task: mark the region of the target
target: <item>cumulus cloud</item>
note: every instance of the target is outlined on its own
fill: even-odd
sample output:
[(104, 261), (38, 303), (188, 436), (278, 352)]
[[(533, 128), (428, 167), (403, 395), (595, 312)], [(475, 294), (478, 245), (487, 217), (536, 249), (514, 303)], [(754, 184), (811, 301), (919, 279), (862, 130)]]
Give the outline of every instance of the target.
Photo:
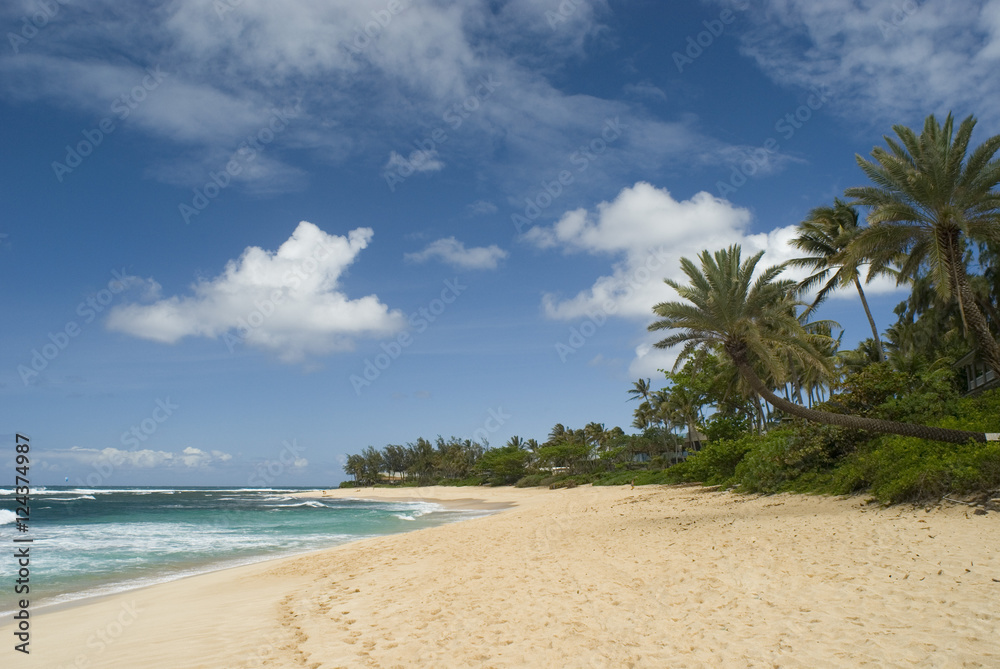
[(466, 248), (463, 243), (452, 237), (447, 237), (432, 242), (420, 252), (404, 254), (408, 261), (420, 263), (436, 258), (456, 268), (469, 270), (480, 269), (496, 269), (498, 261), (507, 257), (507, 252), (495, 245), (480, 247)]
[[(742, 246), (744, 258), (760, 251), (766, 252), (760, 267), (782, 263), (801, 254), (789, 244), (795, 233), (794, 224), (755, 234), (750, 231), (752, 216), (748, 210), (704, 192), (697, 193), (688, 200), (678, 201), (668, 192), (643, 181), (622, 190), (613, 201), (599, 203), (594, 211), (580, 209), (568, 212), (551, 227), (534, 227), (523, 236), (525, 240), (540, 248), (607, 257), (610, 265), (608, 274), (598, 277), (590, 287), (569, 298), (549, 293), (542, 295), (544, 314), (551, 319), (570, 320), (590, 319), (598, 323), (609, 317), (623, 317), (646, 323), (653, 321), (652, 307), (657, 303), (677, 299), (677, 294), (662, 281), (667, 277), (686, 284), (687, 279), (680, 269), (680, 258), (693, 258), (704, 250), (714, 251), (735, 244)], [(635, 376), (649, 375), (659, 368), (670, 368), (677, 351), (660, 351), (651, 345), (663, 336), (642, 331), (630, 372)], [(894, 290), (894, 284), (882, 281), (872, 285), (876, 292)], [(802, 270), (787, 270), (785, 276), (796, 279), (807, 276)], [(834, 295), (852, 296), (845, 291)]]
[(124, 450), (112, 447), (100, 449), (74, 447), (66, 450), (55, 449), (44, 451), (46, 459), (60, 463), (72, 463), (83, 465), (109, 464), (114, 467), (137, 469), (171, 468), (178, 469), (198, 469), (228, 462), (232, 459), (232, 455), (218, 450), (205, 451), (194, 447), (188, 447), (179, 452), (161, 451), (148, 449), (138, 450)]
[(108, 316), (107, 328), (170, 345), (187, 336), (222, 337), (231, 348), (235, 342), (276, 353), (284, 362), (298, 362), (309, 356), (352, 349), (357, 337), (389, 335), (405, 325), (402, 312), (389, 310), (374, 294), (351, 300), (340, 285), (342, 275), (372, 239), (373, 230), (360, 227), (343, 236), (327, 234), (312, 223), (302, 221), (289, 238), (274, 252), (249, 246), (238, 259), (229, 261), (217, 277), (196, 281), (188, 295), (159, 299), (151, 304), (131, 303), (114, 307)]

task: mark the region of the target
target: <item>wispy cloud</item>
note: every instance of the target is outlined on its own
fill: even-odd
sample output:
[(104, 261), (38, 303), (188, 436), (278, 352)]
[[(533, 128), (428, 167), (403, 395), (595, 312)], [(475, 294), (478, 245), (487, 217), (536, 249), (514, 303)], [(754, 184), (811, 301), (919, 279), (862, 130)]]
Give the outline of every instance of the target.
[[(631, 103), (562, 91), (552, 77), (568, 58), (586, 58), (591, 46), (612, 39), (605, 21), (612, 13), (606, 0), (509, 0), (505, 3), (471, 0), (455, 3), (403, 2), (362, 50), (354, 44), (376, 13), (387, 11), (385, 0), (292, 0), (279, 4), (248, 1), (228, 4), (226, 13), (201, 0), (180, 0), (154, 8), (151, 2), (123, 3), (98, 0), (86, 8), (66, 4), (44, 32), (19, 54), (0, 53), (0, 72), (7, 93), (102, 115), (116, 97), (129, 90), (146, 66), (155, 65), (168, 75), (153, 97), (124, 122), (131, 130), (171, 143), (170, 150), (150, 152), (148, 175), (174, 183), (204, 185), (207, 173), (248, 134), (258, 130), (273, 110), (301, 100), (302, 112), (268, 149), (267, 163), (246, 178), (265, 193), (297, 189), (296, 171), (304, 153), (321, 161), (342, 164), (351, 159), (376, 171), (388, 161), (416, 163), (418, 171), (433, 172), (447, 165), (475, 166), (488, 179), (517, 197), (553, 168), (553, 156), (567, 156), (593, 137), (607, 118), (620, 117), (632, 130), (614, 149), (613, 159), (591, 167), (585, 179), (596, 184), (605, 173), (618, 177), (624, 164), (644, 169), (683, 159), (688, 166), (713, 162), (728, 144), (707, 137), (678, 109), (676, 121), (653, 118)], [(442, 113), (471, 99), (485, 76), (504, 83), (458, 130)], [(435, 126), (448, 130), (448, 142), (432, 155), (390, 153)], [(26, 8), (13, 3), (0, 10), (2, 22), (14, 25)]]
[(956, 0), (858, 3), (852, 0), (768, 0), (757, 4), (744, 15), (751, 26), (742, 35), (742, 52), (756, 60), (761, 69), (779, 83), (803, 88), (824, 87), (832, 91), (833, 108), (852, 118), (872, 118), (880, 124), (903, 122), (910, 124), (918, 122), (929, 113), (975, 113), (989, 120), (995, 131), (1000, 123), (1000, 113), (991, 102), (1000, 91), (1000, 82), (994, 74), (1000, 61), (1000, 0), (969, 3)]
[(403, 156), (396, 151), (392, 151), (384, 169), (390, 170), (402, 168), (411, 172), (431, 172), (438, 171), (444, 168), (445, 164), (438, 158), (438, 152), (435, 150), (416, 150), (411, 152), (408, 158)]
[(508, 253), (496, 245), (481, 247), (466, 248), (464, 244), (453, 237), (447, 237), (432, 242), (420, 252), (405, 254), (405, 259), (412, 262), (421, 263), (433, 259), (437, 259), (458, 269), (472, 270), (479, 269), (496, 269), (499, 261), (507, 257)]
[(73, 464), (86, 466), (102, 463), (112, 463), (116, 468), (135, 469), (199, 469), (232, 461), (232, 455), (218, 450), (207, 451), (193, 447), (187, 447), (177, 452), (147, 449), (135, 450), (127, 450), (110, 447), (101, 449), (74, 447), (69, 449), (49, 449), (42, 452), (42, 457), (50, 463)]
[(497, 205), (490, 201), (478, 200), (467, 206), (470, 214), (477, 215), (486, 215), (496, 213), (498, 209)]

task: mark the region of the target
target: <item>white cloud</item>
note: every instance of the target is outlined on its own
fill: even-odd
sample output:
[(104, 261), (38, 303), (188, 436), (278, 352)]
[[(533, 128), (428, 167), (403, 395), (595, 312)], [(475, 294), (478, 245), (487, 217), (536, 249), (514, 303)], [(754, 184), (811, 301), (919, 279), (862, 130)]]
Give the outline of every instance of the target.
[(622, 90), (626, 93), (638, 97), (643, 97), (666, 102), (668, 99), (666, 93), (660, 88), (648, 82), (643, 82), (635, 84), (625, 84)]
[(211, 280), (200, 280), (192, 286), (192, 294), (161, 299), (151, 304), (134, 303), (115, 307), (108, 316), (107, 325), (110, 329), (162, 343), (174, 343), (187, 336), (224, 337), (228, 343), (239, 342), (276, 353), (283, 362), (298, 362), (309, 356), (352, 349), (355, 337), (388, 335), (404, 326), (404, 318), (400, 311), (390, 311), (374, 294), (352, 300), (344, 293), (340, 281), (342, 274), (368, 244), (373, 234), (370, 228), (356, 228), (345, 237), (327, 234), (312, 223), (302, 221), (289, 239), (273, 252), (249, 246), (238, 259), (229, 261), (221, 274)]
[(45, 457), (58, 463), (73, 463), (86, 466), (101, 464), (130, 469), (150, 469), (163, 468), (186, 469), (198, 469), (228, 462), (232, 459), (232, 455), (218, 450), (205, 451), (194, 447), (188, 447), (179, 452), (161, 451), (148, 449), (136, 450), (124, 450), (111, 447), (100, 449), (74, 447), (66, 450), (55, 449), (44, 451)]
[(766, 0), (744, 15), (753, 26), (743, 34), (742, 50), (778, 83), (805, 88), (820, 86), (829, 89), (835, 107), (850, 118), (874, 114), (878, 123), (919, 123), (928, 113), (973, 113), (985, 117), (996, 129), (1000, 116), (993, 102), (1000, 91), (1000, 81), (994, 76), (1000, 57), (1000, 0), (969, 3), (956, 0), (899, 2), (892, 0), (859, 3), (853, 0)]
[(446, 166), (438, 157), (438, 152), (434, 150), (415, 150), (409, 154), (408, 159), (395, 151), (392, 151), (384, 169), (390, 171), (399, 171), (404, 176), (410, 173), (432, 172), (442, 170)]
[(478, 200), (468, 206), (468, 209), (471, 214), (478, 215), (486, 215), (495, 213), (499, 210), (496, 204), (490, 201)]
[(498, 261), (507, 257), (507, 252), (495, 245), (480, 247), (466, 248), (463, 243), (452, 237), (447, 237), (432, 242), (420, 252), (404, 254), (408, 261), (421, 263), (436, 258), (458, 269), (496, 269)]
[[(680, 258), (687, 257), (693, 259), (704, 250), (714, 251), (735, 244), (741, 245), (745, 258), (760, 251), (766, 252), (759, 268), (782, 263), (801, 254), (789, 244), (795, 233), (795, 225), (777, 228), (768, 232), (750, 233), (749, 228), (752, 217), (749, 211), (704, 192), (697, 193), (688, 200), (677, 201), (668, 192), (643, 181), (621, 191), (615, 200), (598, 204), (593, 212), (582, 209), (568, 212), (551, 227), (534, 227), (523, 238), (541, 248), (558, 248), (567, 253), (582, 253), (608, 257), (611, 263), (609, 274), (598, 277), (590, 288), (568, 298), (548, 293), (541, 298), (545, 315), (551, 319), (572, 320), (589, 318), (597, 322), (609, 317), (625, 317), (647, 324), (653, 321), (652, 307), (657, 303), (677, 299), (676, 292), (662, 282), (666, 277), (687, 284), (687, 278), (680, 269)], [(648, 375), (658, 368), (670, 368), (677, 351), (662, 351), (651, 346), (663, 336), (643, 331), (630, 370), (633, 375)], [(895, 290), (895, 286), (885, 281), (873, 285), (876, 291)], [(801, 270), (787, 270), (785, 276), (800, 279), (807, 275)], [(834, 295), (853, 296), (848, 290)]]
[[(298, 148), (320, 160), (341, 164), (351, 160), (374, 171), (386, 164), (416, 164), (423, 173), (452, 165), (476, 165), (485, 178), (521, 197), (538, 186), (539, 172), (563, 169), (555, 164), (598, 136), (606, 119), (619, 117), (629, 130), (576, 181), (581, 191), (631, 169), (656, 169), (682, 158), (686, 166), (725, 162), (726, 144), (704, 136), (691, 118), (659, 120), (630, 103), (562, 91), (551, 80), (570, 58), (581, 58), (613, 42), (614, 35), (602, 21), (610, 12), (607, 0), (463, 0), (456, 2), (401, 2), (402, 11), (390, 14), (386, 0), (290, 0), (280, 3), (248, 0), (236, 3), (175, 0), (153, 13), (145, 4), (92, 0), (85, 9), (69, 3), (21, 53), (0, 52), (0, 80), (9, 96), (36, 98), (101, 117), (109, 115), (111, 102), (141, 82), (145, 70), (125, 63), (153, 64), (167, 74), (161, 85), (116, 126), (173, 142), (167, 150), (150, 152), (149, 175), (172, 182), (200, 187), (247, 135), (262, 129), (273, 109), (303, 101), (303, 111), (271, 144), (251, 175), (254, 192), (293, 190), (301, 184), (290, 161)], [(0, 4), (0, 22), (14, 26), (33, 5)], [(463, 106), (474, 111), (444, 120), (443, 111)], [(444, 132), (443, 146), (426, 143), (432, 130)], [(390, 150), (419, 142), (418, 156)]]

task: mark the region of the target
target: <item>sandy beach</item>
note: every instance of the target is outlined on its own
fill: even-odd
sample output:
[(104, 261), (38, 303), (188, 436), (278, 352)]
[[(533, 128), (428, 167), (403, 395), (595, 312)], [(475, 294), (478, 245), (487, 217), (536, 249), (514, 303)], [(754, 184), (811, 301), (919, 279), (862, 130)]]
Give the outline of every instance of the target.
[(320, 669), (340, 667), (1000, 667), (1000, 514), (976, 515), (968, 507), (879, 509), (860, 498), (838, 499), (802, 496), (746, 497), (694, 487), (585, 487), (566, 490), (453, 488), (335, 490), (326, 496), (435, 500), (462, 508), (502, 509), (489, 516), (404, 534), (364, 540), (324, 551), (211, 573), (31, 615), (31, 655), (16, 654), (9, 620), (1, 628), (3, 667), (162, 669), (278, 667)]

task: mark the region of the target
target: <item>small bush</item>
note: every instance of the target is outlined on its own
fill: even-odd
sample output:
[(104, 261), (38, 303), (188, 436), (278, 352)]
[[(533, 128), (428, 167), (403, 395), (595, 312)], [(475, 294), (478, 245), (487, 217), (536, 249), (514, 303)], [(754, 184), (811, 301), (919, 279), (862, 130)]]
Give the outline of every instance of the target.
[(473, 475), (462, 479), (443, 479), (438, 482), (438, 485), (447, 486), (454, 486), (458, 487), (463, 486), (479, 486), (484, 484), (487, 482), (485, 477), (481, 476), (477, 476)]
[[(845, 431), (838, 427), (801, 423), (773, 431), (756, 439), (756, 443), (736, 468), (734, 479), (742, 491), (770, 493), (792, 488), (810, 489), (824, 478), (817, 475), (830, 469), (833, 465), (835, 456), (844, 449)], [(801, 479), (808, 476), (808, 482)]]
[(699, 482), (709, 485), (726, 485), (735, 474), (737, 466), (754, 446), (759, 437), (755, 435), (745, 435), (737, 439), (725, 439), (714, 442), (708, 442), (701, 451), (689, 456), (685, 461), (669, 469), (667, 478), (672, 482)]
[(519, 488), (530, 487), (536, 487), (541, 485), (542, 480), (549, 476), (546, 474), (531, 474), (521, 478), (516, 482), (515, 486)]

